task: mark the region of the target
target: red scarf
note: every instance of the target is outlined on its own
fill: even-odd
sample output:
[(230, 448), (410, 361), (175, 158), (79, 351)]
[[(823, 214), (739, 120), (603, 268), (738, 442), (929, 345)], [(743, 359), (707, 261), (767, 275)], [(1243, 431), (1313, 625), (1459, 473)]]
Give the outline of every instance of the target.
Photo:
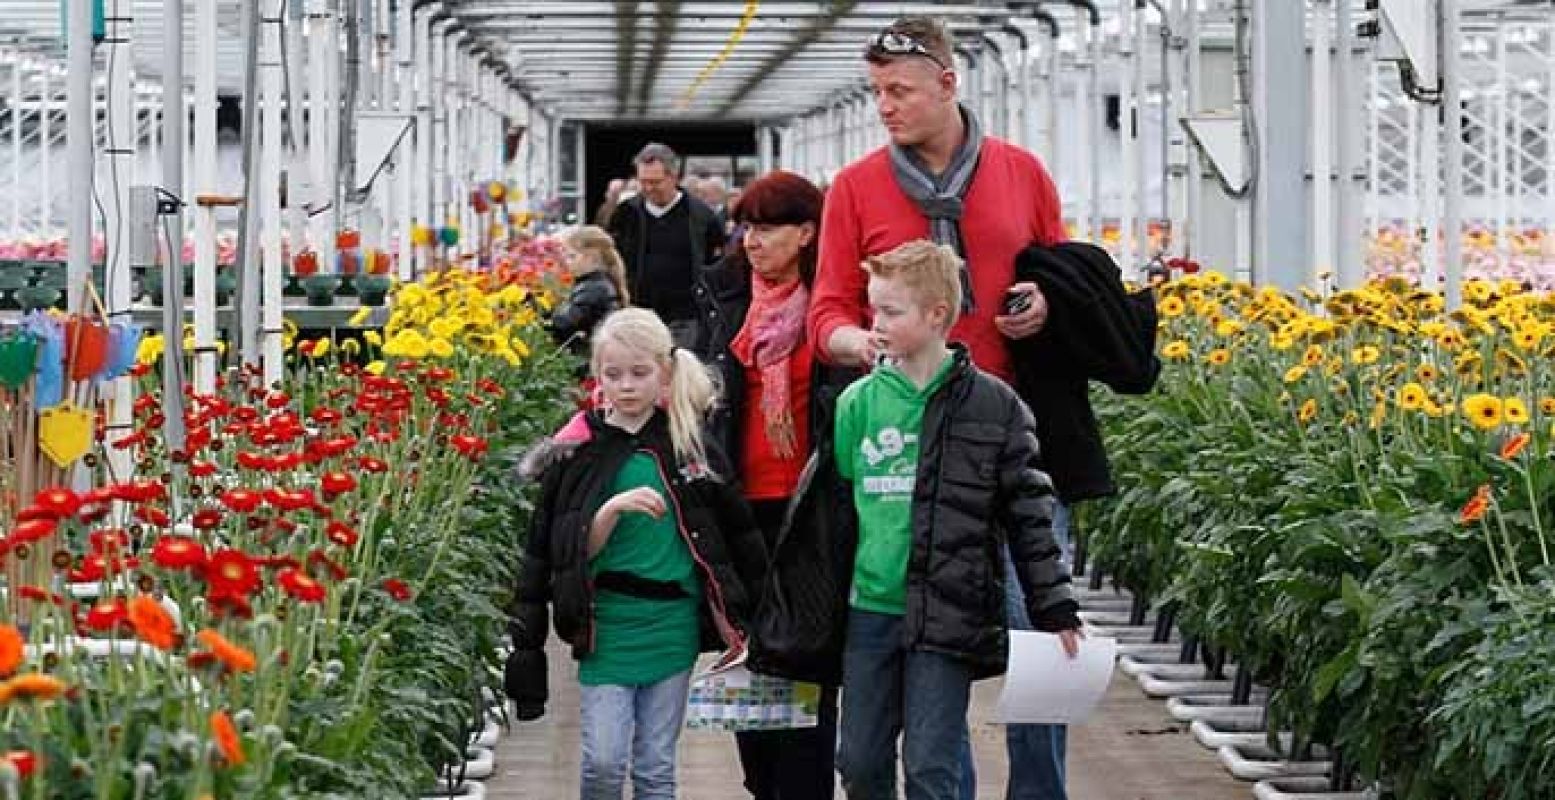
[(810, 297), (809, 290), (797, 278), (785, 284), (776, 284), (752, 272), (752, 301), (742, 328), (730, 344), (730, 351), (744, 367), (759, 370), (762, 384), (762, 408), (767, 436), (775, 454), (784, 460), (798, 457), (798, 445), (791, 403), (791, 355), (804, 341), (806, 315)]

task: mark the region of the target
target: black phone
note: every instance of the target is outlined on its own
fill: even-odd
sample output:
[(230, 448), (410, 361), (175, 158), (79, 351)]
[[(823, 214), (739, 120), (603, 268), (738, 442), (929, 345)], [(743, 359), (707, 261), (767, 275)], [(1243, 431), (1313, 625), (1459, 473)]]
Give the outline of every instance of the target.
[(1034, 303), (1033, 293), (1029, 290), (1016, 290), (1012, 288), (1006, 291), (1003, 304), (1004, 313), (1009, 316), (1017, 315), (1028, 311)]

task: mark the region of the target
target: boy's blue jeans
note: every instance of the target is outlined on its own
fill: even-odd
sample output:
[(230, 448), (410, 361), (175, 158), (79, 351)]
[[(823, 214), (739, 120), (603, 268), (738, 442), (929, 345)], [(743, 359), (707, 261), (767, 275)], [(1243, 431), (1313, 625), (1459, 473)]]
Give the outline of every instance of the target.
[(896, 800), (896, 740), (900, 733), (907, 800), (957, 800), (963, 769), (961, 754), (966, 741), (966, 716), (972, 678), (970, 667), (960, 660), (936, 653), (909, 651), (902, 646), (902, 617), (851, 610), (845, 655), (838, 763), (847, 800)]
[(634, 799), (639, 800), (673, 800), (676, 796), (676, 749), (685, 715), (691, 674), (688, 670), (654, 684), (643, 686), (580, 686), (581, 757), (581, 800), (622, 800), (629, 767)]
[[(1006, 744), (1009, 769), (1006, 800), (1067, 800), (1065, 784), (1067, 736), (1067, 726), (1030, 724), (1006, 726)], [(1010, 629), (1031, 631), (1032, 627), (1025, 605), (1024, 594), (1007, 548), (1005, 554), (1007, 613)], [(961, 758), (963, 764), (959, 800), (976, 800), (975, 765), (969, 737), (963, 737)], [(1064, 554), (1065, 566), (1071, 562), (1071, 548), (1068, 528), (1069, 510), (1062, 504), (1056, 504), (1053, 525), (1054, 536)]]

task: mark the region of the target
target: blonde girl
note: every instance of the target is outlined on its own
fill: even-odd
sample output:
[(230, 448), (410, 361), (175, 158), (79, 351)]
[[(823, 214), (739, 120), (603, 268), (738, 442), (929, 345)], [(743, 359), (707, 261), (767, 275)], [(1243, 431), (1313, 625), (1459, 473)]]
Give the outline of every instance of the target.
[(599, 322), (612, 312), (630, 305), (624, 265), (611, 237), (602, 229), (591, 225), (570, 229), (560, 237), (562, 259), (574, 282), (570, 294), (554, 311), (549, 326), (553, 336), (560, 343), (570, 343), (580, 356), (588, 355), (588, 338)]
[(604, 399), (601, 407), (580, 414), (524, 461), (524, 474), (539, 477), (542, 489), (526, 547), (523, 576), (512, 631), (516, 648), (507, 668), (507, 690), (523, 720), (541, 717), (546, 699), (547, 605), (553, 605), (556, 630), (579, 662), (583, 800), (620, 800), (629, 777), (638, 800), (669, 800), (676, 796), (675, 757), (693, 666), (699, 652), (744, 649), (745, 626), (767, 563), (763, 539), (722, 455), (701, 430), (717, 395), (710, 373), (694, 355), (673, 345), (668, 328), (650, 311), (626, 308), (607, 317), (593, 335), (591, 367)]

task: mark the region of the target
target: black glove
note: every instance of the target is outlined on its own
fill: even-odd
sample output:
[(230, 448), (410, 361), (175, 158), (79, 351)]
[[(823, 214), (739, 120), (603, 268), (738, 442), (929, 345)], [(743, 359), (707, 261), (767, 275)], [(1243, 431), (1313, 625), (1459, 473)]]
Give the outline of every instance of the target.
[(548, 690), (548, 674), (546, 658), (543, 652), (516, 650), (507, 658), (504, 671), (504, 691), (516, 706), (516, 718), (521, 721), (533, 721), (544, 717)]
[(1079, 609), (1077, 602), (1070, 600), (1066, 600), (1032, 615), (1033, 628), (1038, 631), (1048, 633), (1056, 633), (1067, 630), (1076, 630), (1082, 628), (1082, 623), (1077, 613)]

